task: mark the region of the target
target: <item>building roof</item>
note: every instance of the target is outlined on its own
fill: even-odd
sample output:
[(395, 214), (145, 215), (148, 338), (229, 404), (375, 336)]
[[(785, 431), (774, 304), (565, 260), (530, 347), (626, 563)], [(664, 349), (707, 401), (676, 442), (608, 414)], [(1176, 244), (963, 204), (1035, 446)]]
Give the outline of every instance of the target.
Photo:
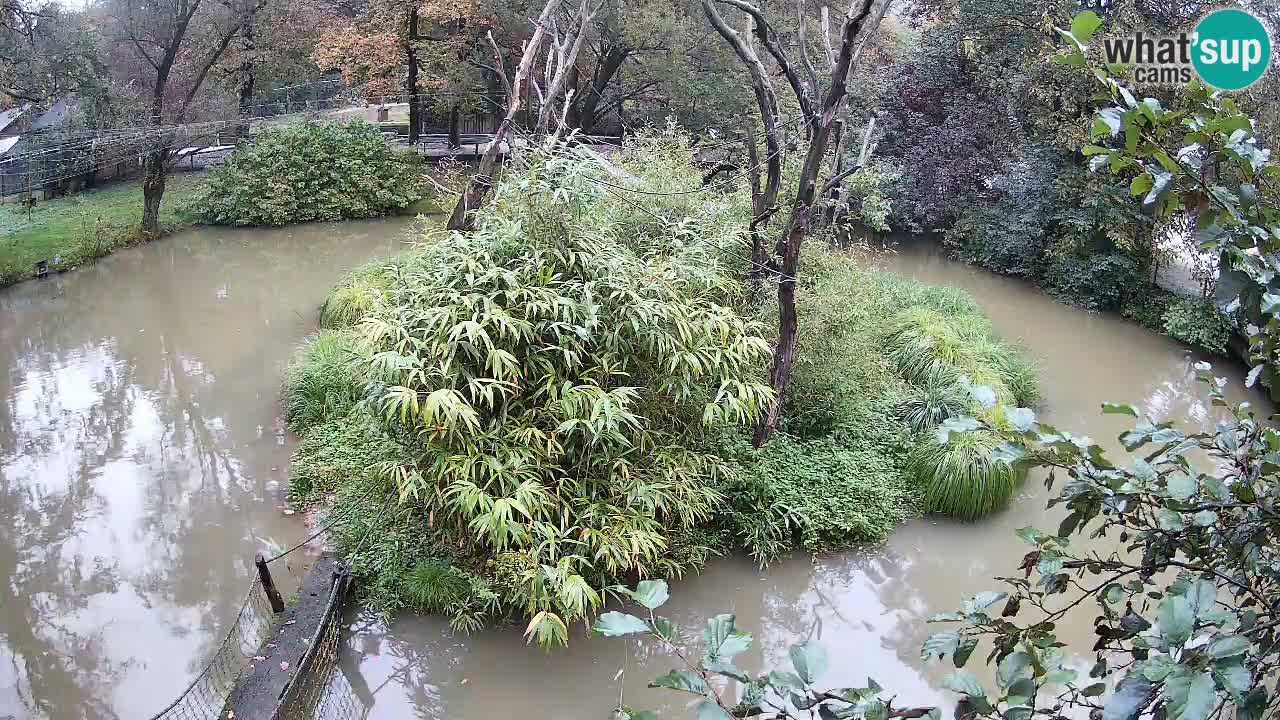
[(7, 130), (33, 106), (29, 103), (0, 112), (0, 134)]
[(60, 125), (66, 122), (77, 107), (75, 99), (64, 97), (55, 102), (53, 106), (36, 118), (31, 125), (31, 130), (36, 131)]

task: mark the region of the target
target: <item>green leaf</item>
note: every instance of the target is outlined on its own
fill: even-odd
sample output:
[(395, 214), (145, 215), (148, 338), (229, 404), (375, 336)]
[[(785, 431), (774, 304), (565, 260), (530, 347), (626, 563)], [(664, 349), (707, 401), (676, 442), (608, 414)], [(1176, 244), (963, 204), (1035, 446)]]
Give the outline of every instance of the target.
[(1217, 638), (1208, 645), (1206, 652), (1211, 657), (1219, 659), (1241, 655), (1248, 651), (1251, 645), (1248, 639), (1240, 635), (1230, 635)]
[(1083, 689), (1082, 693), (1087, 697), (1096, 697), (1102, 695), (1106, 689), (1106, 683), (1094, 683)]
[(1052, 62), (1056, 64), (1067, 65), (1065, 66), (1084, 68), (1087, 64), (1085, 56), (1079, 50), (1073, 50), (1065, 54), (1056, 55), (1052, 57)]
[(799, 677), (807, 684), (811, 684), (826, 671), (828, 664), (828, 656), (824, 647), (814, 641), (809, 641), (805, 643), (792, 645), (789, 652), (792, 663)]
[(972, 654), (978, 643), (977, 638), (965, 637), (960, 643), (953, 655), (953, 663), (956, 668), (963, 668)]
[(658, 687), (686, 692), (699, 695), (707, 693), (708, 687), (700, 675), (688, 670), (673, 670), (668, 673), (655, 679), (648, 687)]
[(1005, 412), (1006, 417), (1014, 429), (1020, 432), (1029, 432), (1034, 424), (1036, 419), (1035, 413), (1031, 409), (1025, 408), (1010, 408), (1006, 407)]
[(1163, 681), (1178, 665), (1167, 655), (1150, 655), (1146, 661), (1142, 663), (1141, 670), (1144, 677), (1154, 683)]
[(1178, 647), (1186, 643), (1191, 637), (1194, 627), (1195, 616), (1190, 603), (1185, 596), (1177, 595), (1170, 595), (1165, 598), (1160, 605), (1157, 614), (1161, 636), (1173, 647)]
[(1181, 666), (1165, 683), (1165, 692), (1167, 699), (1169, 720), (1205, 720), (1213, 709), (1216, 699), (1213, 677), (1207, 672), (1192, 672)]
[(1071, 33), (1073, 37), (1081, 43), (1086, 44), (1089, 42), (1096, 30), (1101, 26), (1103, 21), (1097, 14), (1092, 11), (1084, 11), (1075, 15), (1071, 23)]
[[(1153, 186), (1153, 181), (1152, 176), (1147, 171), (1134, 177), (1130, 184), (1130, 192), (1131, 196), (1136, 197), (1149, 192)], [(1133, 416), (1137, 417), (1136, 409)]]
[(593, 631), (601, 635), (612, 637), (648, 632), (651, 628), (645, 621), (633, 615), (611, 611), (603, 614), (597, 619), (593, 626)]
[(639, 583), (634, 591), (622, 587), (622, 592), (647, 609), (654, 610), (666, 603), (669, 598), (669, 591), (667, 581), (660, 580), (646, 580)]
[(1175, 532), (1184, 529), (1185, 523), (1180, 513), (1165, 508), (1161, 508), (1156, 514), (1158, 526), (1163, 530), (1170, 532)]
[(1195, 478), (1185, 473), (1178, 473), (1169, 477), (1167, 481), (1167, 489), (1170, 496), (1176, 499), (1187, 499), (1195, 495), (1197, 488), (1197, 482)]
[(1040, 542), (1045, 536), (1043, 532), (1037, 528), (1029, 526), (1020, 528), (1014, 532), (1022, 541), (1030, 545), (1038, 546)]
[(1152, 690), (1156, 686), (1140, 674), (1131, 672), (1118, 684), (1116, 691), (1105, 704), (1101, 720), (1131, 720), (1137, 716), (1152, 698)]
[(735, 624), (735, 616), (731, 614), (721, 614), (709, 619), (703, 635), (705, 644), (704, 653), (704, 662), (708, 665), (718, 661), (726, 662), (750, 647), (751, 643), (751, 636), (746, 633), (737, 632)]
[(1106, 402), (1102, 403), (1102, 414), (1121, 414), (1136, 417), (1139, 415), (1138, 409), (1134, 406), (1130, 404), (1124, 404)]
[(954, 653), (958, 647), (961, 639), (958, 631), (943, 631), (929, 636), (923, 643), (921, 654), (921, 659), (925, 661), (942, 658)]
[(1124, 597), (1124, 589), (1118, 584), (1112, 583), (1114, 584), (1109, 585), (1104, 592), (1104, 598), (1106, 602), (1113, 605), (1121, 602)]
[(943, 687), (970, 697), (985, 698), (985, 692), (981, 684), (973, 674), (964, 670), (958, 670), (949, 674), (943, 681)]
[(769, 685), (776, 690), (803, 690), (804, 686), (803, 680), (797, 674), (787, 671), (771, 671), (768, 676)]
[(1008, 688), (1016, 681), (1025, 677), (1030, 677), (1032, 662), (1031, 656), (1027, 652), (1018, 651), (1005, 656), (998, 665), (997, 679), (1001, 687)]
[(1107, 153), (1111, 152), (1110, 148), (1092, 144), (1086, 144), (1081, 150), (1082, 154), (1087, 157), (1090, 156)]
[(733, 720), (732, 716), (715, 702), (711, 700), (705, 700), (698, 705), (697, 714), (697, 720)]

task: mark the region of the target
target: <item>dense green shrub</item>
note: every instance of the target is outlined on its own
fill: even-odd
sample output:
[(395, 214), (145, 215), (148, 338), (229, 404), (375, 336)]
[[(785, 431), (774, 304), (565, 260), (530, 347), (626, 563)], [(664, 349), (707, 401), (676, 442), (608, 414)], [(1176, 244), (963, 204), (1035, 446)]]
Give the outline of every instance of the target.
[(345, 416), (364, 396), (365, 374), (356, 364), (359, 352), (357, 337), (351, 331), (323, 330), (304, 343), (285, 372), (284, 403), (285, 417), (291, 429), (300, 432), (326, 421)]
[(281, 225), (290, 223), (376, 217), (407, 208), (425, 195), (422, 164), (416, 153), (396, 151), (387, 144), (375, 126), (359, 122), (347, 124), (309, 122), (259, 130), (247, 147), (237, 150), (227, 162), (211, 172), (205, 184), (189, 199), (189, 209), (205, 223), (224, 225)]
[[(690, 533), (719, 507), (723, 460), (693, 447), (704, 426), (751, 423), (771, 393), (758, 379), (769, 352), (760, 323), (745, 319), (727, 303), (742, 296), (723, 249), (740, 242), (737, 217), (726, 210), (735, 199), (687, 198), (672, 222), (632, 214), (592, 180), (604, 169), (584, 150), (541, 155), (499, 187), (473, 234), (429, 237), (407, 258), (376, 273), (375, 292), (386, 286), (384, 299), (329, 304), (329, 323), (359, 322), (354, 376), (380, 379), (369, 387), (384, 432), (404, 446), (399, 458), (380, 467), (400, 500), (428, 519), (434, 533), (450, 539), (450, 562), (476, 575), (499, 599), (476, 612), (519, 611), (533, 616), (530, 633), (540, 640), (564, 642), (568, 623), (599, 605), (602, 590), (627, 574), (671, 573), (681, 569), (667, 548), (677, 547), (681, 558), (706, 557)], [(416, 571), (433, 557), (389, 547), (390, 557), (356, 556), (357, 571), (375, 575), (373, 592), (390, 603), (426, 603), (414, 580), (438, 578), (439, 572)], [(301, 363), (289, 395), (307, 393), (290, 418), (331, 417), (348, 405), (308, 370), (337, 364), (328, 350)], [(347, 282), (340, 296), (361, 296), (371, 283), (359, 275)], [(647, 162), (634, 172), (669, 172), (671, 167)]]
[(1172, 293), (1158, 288), (1151, 287), (1135, 292), (1131, 292), (1127, 294), (1121, 309), (1122, 316), (1158, 333), (1165, 333), (1164, 315), (1169, 306), (1179, 298)]
[(1209, 300), (1198, 298), (1182, 298), (1170, 303), (1163, 316), (1164, 330), (1173, 338), (1212, 353), (1225, 354), (1232, 331), (1232, 326), (1228, 318)]
[[(905, 306), (969, 317), (986, 374), (1000, 381), (999, 345), (969, 295), (859, 268), (852, 257), (811, 250), (802, 283), (800, 351), (781, 433), (763, 450), (750, 447), (746, 429), (770, 395), (764, 384), (772, 303), (753, 307), (739, 283), (746, 195), (666, 194), (644, 209), (595, 181), (599, 176), (657, 192), (691, 187), (700, 175), (669, 137), (641, 137), (609, 165), (581, 150), (552, 152), (508, 173), (470, 235), (429, 234), (406, 257), (359, 270), (336, 291), (324, 310), (328, 336), (349, 342), (344, 353), (303, 351), (294, 372), (300, 426), (323, 422), (306, 434), (295, 463), (298, 496), (336, 495), (334, 539), (354, 567), (369, 602), (382, 609), (410, 607), (447, 614), (458, 628), (470, 629), (490, 618), (530, 615), (528, 635), (541, 642), (564, 642), (568, 623), (595, 608), (605, 589), (626, 577), (672, 575), (701, 565), (710, 556), (744, 546), (763, 562), (796, 547), (816, 551), (881, 540), (921, 503), (904, 470), (909, 453), (921, 440), (902, 411), (913, 389), (883, 350), (885, 330)], [(323, 367), (340, 380), (329, 390), (313, 370)]]
[(1148, 287), (1149, 283), (1133, 258), (1117, 252), (1079, 256), (1071, 253), (1054, 259), (1046, 274), (1047, 287), (1051, 294), (1068, 303), (1093, 311), (1112, 311), (1119, 310), (1128, 292)]

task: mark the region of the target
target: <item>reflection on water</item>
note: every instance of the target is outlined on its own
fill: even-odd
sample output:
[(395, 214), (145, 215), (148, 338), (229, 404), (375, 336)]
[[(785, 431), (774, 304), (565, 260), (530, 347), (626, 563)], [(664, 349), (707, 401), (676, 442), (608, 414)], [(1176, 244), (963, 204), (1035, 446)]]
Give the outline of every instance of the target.
[(249, 582), (252, 553), (282, 548), (302, 539), (302, 523), (280, 512), (291, 446), (279, 414), (278, 378), (293, 348), (315, 325), (316, 308), (342, 271), (394, 248), (404, 222), (390, 221), (268, 230), (202, 230), (188, 232), (106, 258), (93, 267), (0, 291), (0, 623), (0, 718), (146, 718), (169, 702), (202, 666), (236, 611)]
[[(940, 689), (946, 667), (925, 667), (919, 659), (921, 642), (933, 629), (924, 623), (930, 614), (956, 609), (963, 598), (998, 586), (990, 579), (1016, 568), (1025, 550), (1012, 533), (1027, 524), (1056, 529), (1059, 514), (1044, 509), (1047, 490), (1033, 477), (1011, 508), (978, 524), (965, 525), (935, 518), (914, 519), (896, 531), (884, 547), (820, 557), (794, 557), (761, 571), (742, 557), (717, 559), (701, 574), (676, 583), (666, 613), (683, 626), (689, 644), (698, 646), (704, 619), (722, 612), (736, 612), (739, 626), (752, 632), (757, 642), (740, 664), (750, 670), (786, 664), (786, 647), (802, 639), (820, 638), (832, 655), (832, 670), (822, 681), (832, 686), (862, 685), (871, 675), (905, 705), (951, 704), (950, 694)], [(455, 635), (440, 618), (401, 616), (388, 625), (357, 614), (343, 660), (345, 672), (373, 708), (370, 717), (481, 720), (492, 717), (552, 717), (568, 720), (605, 718), (622, 694), (632, 706), (656, 709), (666, 718), (690, 717), (677, 693), (646, 689), (648, 681), (678, 664), (647, 643), (586, 637), (581, 627), (566, 650), (549, 653), (525, 646), (519, 627), (491, 630), (468, 636)], [(1098, 414), (1103, 401), (1129, 401), (1156, 415), (1203, 426), (1213, 418), (1199, 392), (1191, 368), (1200, 358), (1168, 339), (1117, 318), (1086, 313), (1058, 303), (1023, 284), (949, 261), (917, 246), (877, 260), (885, 269), (927, 282), (964, 288), (975, 296), (1005, 338), (1021, 340), (1042, 369), (1044, 396), (1041, 418), (1059, 427), (1092, 432), (1101, 443), (1119, 452), (1115, 438), (1125, 427), (1124, 419)], [(1093, 641), (1088, 612), (1059, 624), (1060, 633), (1086, 654)], [(1223, 361), (1218, 373), (1233, 379), (1234, 401), (1244, 400), (1240, 369)], [(1258, 407), (1270, 407), (1259, 393), (1250, 397)]]

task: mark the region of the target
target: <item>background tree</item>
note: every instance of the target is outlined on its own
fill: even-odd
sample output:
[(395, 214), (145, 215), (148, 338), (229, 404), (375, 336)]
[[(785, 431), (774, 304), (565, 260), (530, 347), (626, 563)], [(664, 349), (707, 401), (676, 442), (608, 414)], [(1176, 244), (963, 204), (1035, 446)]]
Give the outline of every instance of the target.
[[(776, 134), (781, 122), (770, 75), (761, 71), (761, 62), (747, 43), (721, 16), (716, 6), (722, 4), (736, 8), (748, 14), (753, 22), (753, 32), (788, 82), (799, 106), (808, 143), (787, 223), (767, 264), (778, 280), (779, 332), (770, 372), (770, 382), (776, 397), (757, 427), (753, 443), (758, 447), (767, 442), (777, 425), (790, 381), (798, 336), (798, 317), (796, 309), (796, 284), (802, 243), (818, 219), (815, 209), (824, 193), (819, 185), (836, 121), (843, 109), (847, 93), (846, 85), (854, 60), (861, 48), (876, 31), (889, 5), (889, 0), (862, 0), (851, 5), (839, 34), (838, 49), (829, 55), (829, 82), (820, 94), (815, 71), (810, 85), (805, 85), (793, 60), (781, 46), (778, 36), (760, 9), (741, 0), (703, 0), (704, 11), (715, 29), (738, 53), (739, 57), (751, 68), (752, 82), (767, 136)], [(808, 46), (800, 49), (808, 57)]]
[(240, 28), (239, 19), (224, 6), (202, 0), (164, 0), (142, 3), (131, 0), (112, 0), (106, 7), (112, 28), (111, 38), (119, 45), (115, 57), (117, 72), (123, 71), (147, 90), (146, 122), (154, 131), (148, 138), (143, 164), (143, 208), (140, 231), (145, 237), (160, 234), (159, 213), (172, 154), (183, 140), (182, 133), (167, 127), (184, 121), (210, 73), (223, 57)]

